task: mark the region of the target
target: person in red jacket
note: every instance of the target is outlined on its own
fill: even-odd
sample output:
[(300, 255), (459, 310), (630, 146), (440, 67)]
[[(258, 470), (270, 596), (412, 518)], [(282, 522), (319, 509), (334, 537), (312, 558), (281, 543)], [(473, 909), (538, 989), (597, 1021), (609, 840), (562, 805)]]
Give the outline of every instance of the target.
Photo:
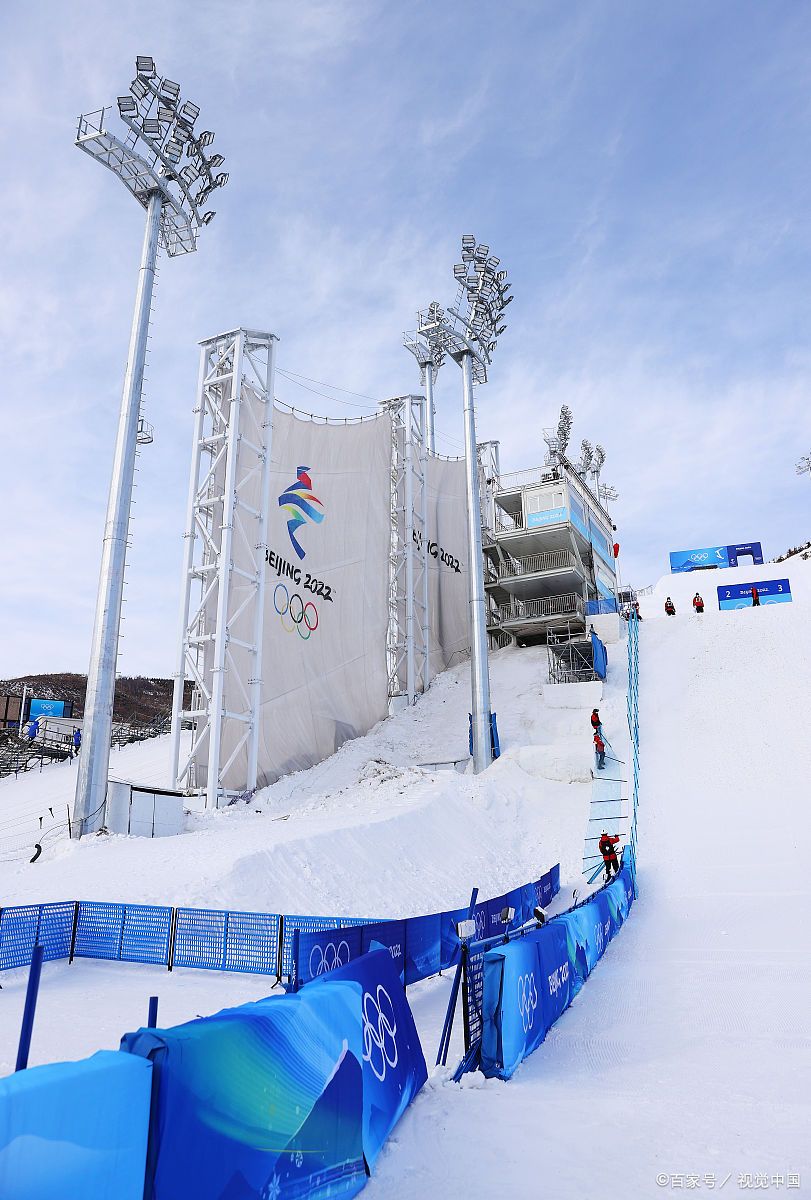
[(754, 585), (751, 589), (752, 601), (752, 607), (760, 606), (759, 593), (757, 588)]
[(664, 608), (666, 615), (670, 616), (674, 616), (676, 612), (675, 606), (671, 598), (668, 596), (665, 602)]
[(593, 730), (602, 735), (602, 724), (598, 709), (594, 707), (590, 719)]
[(598, 763), (598, 769), (602, 771), (605, 767), (605, 754), (606, 746), (599, 732), (595, 730), (594, 737), (594, 741), (595, 751), (597, 755)]
[(603, 831), (599, 843), (599, 849), (602, 855), (606, 874), (606, 881), (610, 880), (612, 872), (617, 875), (619, 871), (619, 863), (615, 848), (620, 839), (618, 835), (608, 835), (606, 831)]
[(704, 603), (703, 599), (697, 591), (692, 602), (695, 612), (700, 615), (704, 613)]

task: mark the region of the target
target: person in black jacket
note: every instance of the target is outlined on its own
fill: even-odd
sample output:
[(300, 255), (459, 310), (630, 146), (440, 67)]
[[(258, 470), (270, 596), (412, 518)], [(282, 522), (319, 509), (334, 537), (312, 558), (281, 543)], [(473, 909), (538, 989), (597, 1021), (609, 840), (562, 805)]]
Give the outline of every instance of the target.
[(664, 608), (666, 615), (671, 616), (676, 615), (676, 611), (675, 606), (671, 598), (668, 596), (665, 602)]

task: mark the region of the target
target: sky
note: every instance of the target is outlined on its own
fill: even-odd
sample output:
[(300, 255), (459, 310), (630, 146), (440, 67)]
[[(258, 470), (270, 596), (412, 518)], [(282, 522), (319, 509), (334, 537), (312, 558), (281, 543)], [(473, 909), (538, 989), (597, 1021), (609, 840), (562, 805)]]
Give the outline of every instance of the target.
[[(3, 522), (0, 526), (0, 675), (87, 669), (107, 494), (143, 229), (143, 212), (119, 182), (73, 146), (77, 115), (114, 102), (133, 78), (135, 54), (145, 53), (203, 109), (199, 124), (213, 130), (231, 176), (195, 254), (160, 262), (144, 408), (156, 439), (139, 457), (119, 670), (129, 674), (172, 674), (178, 633), (181, 558), (199, 339), (242, 324), (279, 335), (279, 367), (307, 380), (278, 375), (276, 395), (301, 409), (339, 417), (373, 411), (376, 401), (420, 389), (416, 365), (401, 343), (418, 307), (453, 297), (452, 268), (463, 232), (487, 242), (509, 270), (515, 296), (486, 387), (477, 389), (478, 437), (500, 440), (503, 471), (533, 467), (543, 460), (542, 428), (555, 425), (563, 402), (574, 411), (573, 450), (585, 436), (608, 451), (602, 481), (614, 486), (622, 578), (641, 588), (668, 570), (668, 551), (760, 539), (769, 558), (811, 537), (811, 478), (795, 476), (795, 461), (811, 450), (809, 308), (811, 292), (811, 7), (788, 0), (623, 0), (468, 0), (398, 3), (393, 0), (140, 0), (138, 5), (7, 0), (0, 8), (0, 197), (0, 298)], [(436, 390), (439, 451), (462, 453), (461, 378), (452, 362), (441, 370)]]

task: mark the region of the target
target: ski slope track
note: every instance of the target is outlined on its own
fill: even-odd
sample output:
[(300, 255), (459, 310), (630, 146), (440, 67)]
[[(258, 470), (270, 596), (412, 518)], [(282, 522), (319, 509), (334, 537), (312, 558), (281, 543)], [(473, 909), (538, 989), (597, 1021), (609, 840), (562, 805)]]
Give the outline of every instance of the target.
[[(809, 670), (811, 659), (811, 562), (769, 564), (770, 577), (790, 574), (795, 603), (718, 614), (707, 577), (686, 581), (676, 619), (644, 620), (640, 630), (641, 766), (638, 904), (571, 1007), (508, 1084), (470, 1074), (455, 1086), (447, 1070), (436, 1071), (387, 1144), (366, 1191), (371, 1200), (403, 1200), (435, 1194), (518, 1199), (655, 1198), (697, 1176), (696, 1193), (722, 1186), (735, 1195), (742, 1175), (802, 1179), (798, 1194), (811, 1194), (811, 1048), (807, 796), (811, 765)], [(491, 659), (493, 699), (505, 754), (478, 779), (418, 765), (465, 754), (470, 681), (466, 663), (438, 678), (425, 698), (320, 765), (268, 788), (245, 808), (190, 816), (186, 835), (153, 842), (100, 836), (60, 846), (37, 864), (0, 863), (2, 903), (81, 898), (395, 917), (465, 902), (472, 884), (493, 895), (561, 861), (561, 908), (580, 881), (582, 845), (590, 795), (590, 698), (576, 707), (558, 708), (545, 687), (545, 650), (504, 650)], [(149, 994), (159, 994), (163, 1025), (267, 994), (267, 978), (84, 961), (45, 964), (31, 1062), (81, 1057), (144, 1022)], [(0, 781), (0, 819), (34, 819), (44, 803), (69, 802), (76, 768), (65, 764), (24, 779)], [(600, 709), (610, 741), (627, 758), (624, 644), (609, 646), (610, 668)], [(443, 976), (408, 989), (429, 1064), (434, 1058), (451, 982)], [(25, 971), (0, 978), (0, 1074), (11, 1070), (22, 1008)], [(115, 775), (159, 783), (166, 768), (166, 743), (122, 749), (112, 758)], [(688, 598), (700, 586), (710, 607), (702, 618), (688, 612)], [(660, 607), (672, 578), (667, 576), (646, 603)], [(461, 1055), (461, 1021), (458, 1017), (449, 1062)]]

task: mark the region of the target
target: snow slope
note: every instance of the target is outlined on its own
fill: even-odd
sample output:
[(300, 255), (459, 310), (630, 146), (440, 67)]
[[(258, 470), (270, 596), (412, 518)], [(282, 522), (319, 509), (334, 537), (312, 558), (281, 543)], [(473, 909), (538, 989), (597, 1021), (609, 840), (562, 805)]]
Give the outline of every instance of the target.
[[(577, 707), (558, 708), (559, 688), (545, 704), (546, 651), (512, 649), (493, 656), (491, 667), (493, 704), (498, 713), (503, 756), (483, 777), (421, 767), (417, 764), (462, 757), (466, 749), (470, 670), (465, 663), (437, 678), (426, 697), (316, 767), (278, 782), (247, 805), (212, 814), (190, 814), (185, 835), (156, 840), (106, 835), (59, 843), (33, 865), (19, 858), (0, 864), (0, 901), (4, 904), (67, 899), (123, 900), (264, 911), (398, 917), (465, 904), (475, 884), (483, 896), (495, 895), (535, 877), (560, 860), (564, 882), (560, 903), (565, 903), (578, 879), (590, 792), (592, 687), (585, 687)], [(268, 978), (131, 968), (84, 962), (45, 965), (42, 1003), (63, 1014), (57, 1022), (45, 1016), (38, 1024), (31, 1061), (80, 1056), (99, 1046), (116, 1045), (123, 1028), (140, 1023), (150, 988), (161, 995), (161, 1019), (168, 1023), (267, 993)], [(0, 834), (19, 840), (22, 827), (33, 841), (44, 804), (62, 811), (71, 798), (76, 766), (59, 764), (34, 775), (0, 781)], [(168, 768), (168, 738), (120, 750), (113, 759), (114, 775), (158, 784)], [(17, 970), (0, 978), (0, 1073), (11, 1068), (25, 973)], [(622, 731), (624, 718), (624, 662), (617, 646), (618, 669), (601, 705), (605, 721)], [(92, 998), (75, 1011), (79, 975), (92, 981)]]
[(804, 560), (797, 555), (780, 563), (769, 562), (756, 566), (752, 564), (737, 567), (663, 575), (654, 588), (653, 592), (640, 598), (640, 612), (643, 619), (664, 618), (664, 605), (667, 595), (672, 598), (678, 614), (692, 614), (692, 598), (698, 590), (703, 598), (708, 611), (717, 612), (717, 588), (760, 581), (789, 578), (794, 603), (811, 604), (811, 560)]
[[(509, 1084), (474, 1075), (453, 1086), (446, 1071), (435, 1072), (383, 1152), (366, 1193), (373, 1200), (403, 1200), (439, 1193), (490, 1198), (590, 1200), (614, 1191), (632, 1200), (666, 1194), (690, 1175), (735, 1194), (740, 1173), (802, 1176), (801, 1194), (811, 1191), (809, 1073), (811, 1058), (808, 853), (805, 825), (811, 744), (807, 729), (810, 563), (801, 563), (792, 604), (642, 623), (640, 642), (642, 762), (638, 904), (574, 1004)], [(186, 836), (153, 843), (121, 838), (86, 839), (33, 866), (3, 865), (3, 902), (82, 895), (395, 916), (460, 902), (473, 882), (492, 894), (561, 858), (565, 898), (578, 876), (589, 790), (588, 708), (563, 710), (543, 702), (541, 650), (503, 651), (493, 659), (493, 691), (506, 755), (482, 777), (422, 771), (414, 764), (464, 753), (469, 685), (464, 665), (440, 678), (422, 701), (310, 771), (278, 783), (248, 810), (191, 818)], [(160, 994), (162, 1024), (267, 993), (265, 978), (85, 962), (46, 965), (31, 1060), (80, 1056), (99, 1046), (115, 1046), (121, 1031), (142, 1022), (150, 992)], [(427, 1057), (432, 1063), (450, 983), (445, 976), (408, 990)], [(0, 1003), (0, 1070), (10, 1070), (22, 1004), (24, 972), (4, 975)], [(615, 647), (601, 711), (614, 744), (624, 722), (622, 645)], [(0, 815), (11, 815), (45, 785), (47, 771), (31, 780), (0, 784)], [(155, 746), (132, 748), (128, 768), (162, 752)], [(451, 1058), (460, 1050), (458, 1019)]]
[(602, 1197), (616, 1190), (634, 1200), (671, 1192), (673, 1175), (714, 1176), (736, 1194), (740, 1174), (766, 1172), (768, 1177), (800, 1173), (802, 1194), (811, 1194), (811, 1004), (807, 811), (811, 755), (808, 721), (811, 625), (807, 606), (796, 604), (644, 623), (640, 631), (642, 768), (639, 843), (640, 901), (573, 1006), (509, 1084), (471, 1077), (461, 1089), (435, 1079), (385, 1152), (368, 1192), (371, 1200), (430, 1195), (453, 1177), (453, 1193), (529, 1199), (546, 1194), (568, 1200)]

